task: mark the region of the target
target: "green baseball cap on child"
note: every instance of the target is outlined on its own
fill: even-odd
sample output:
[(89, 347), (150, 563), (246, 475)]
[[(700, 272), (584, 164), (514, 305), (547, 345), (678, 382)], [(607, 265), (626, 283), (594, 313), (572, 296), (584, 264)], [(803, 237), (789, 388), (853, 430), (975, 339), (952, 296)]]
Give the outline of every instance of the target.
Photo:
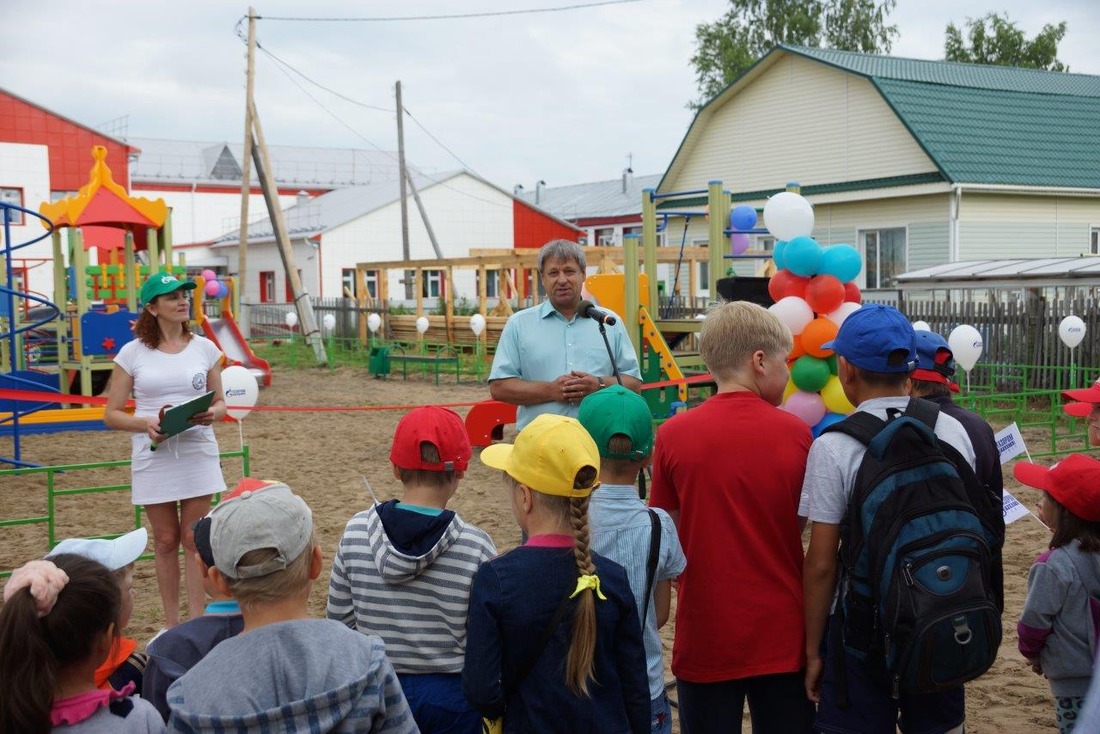
[(143, 285), (140, 292), (140, 302), (148, 305), (155, 298), (181, 289), (192, 290), (198, 286), (195, 282), (188, 280), (180, 280), (170, 273), (161, 271), (150, 276)]
[[(598, 448), (601, 457), (622, 460), (638, 460), (646, 458), (652, 451), (654, 439), (652, 416), (647, 403), (641, 396), (619, 385), (613, 385), (591, 393), (582, 400), (579, 407), (578, 420), (592, 437)], [(611, 438), (617, 434), (623, 434), (631, 440), (634, 450), (624, 453), (611, 452), (610, 447)]]

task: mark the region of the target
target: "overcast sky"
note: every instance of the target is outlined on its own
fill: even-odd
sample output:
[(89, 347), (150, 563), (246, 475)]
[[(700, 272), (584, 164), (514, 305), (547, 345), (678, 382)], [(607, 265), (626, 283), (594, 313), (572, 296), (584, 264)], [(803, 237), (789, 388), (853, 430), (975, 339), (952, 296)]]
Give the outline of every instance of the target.
[[(684, 104), (696, 96), (691, 58), (696, 25), (722, 15), (727, 0), (651, 0), (542, 14), (411, 22), (312, 22), (275, 20), (277, 16), (341, 18), (478, 12), (576, 5), (586, 0), (255, 0), (259, 43), (307, 77), (352, 99), (384, 110), (368, 109), (342, 100), (294, 76), (311, 100), (268, 55), (257, 53), (256, 98), (268, 143), (396, 149), (393, 82), (402, 79), (405, 108), (468, 167), (504, 187), (544, 180), (551, 186), (618, 177), (631, 154), (638, 174), (663, 173), (693, 118)], [(248, 4), (223, 0), (3, 0), (4, 38), (0, 46), (0, 87), (92, 127), (126, 115), (128, 136), (238, 142), (243, 139), (245, 47), (234, 31)], [(1068, 21), (1068, 32), (1058, 55), (1074, 72), (1100, 74), (1100, 1), (1087, 0), (901, 0), (890, 19), (901, 29), (892, 54), (929, 59), (942, 58), (944, 26), (993, 11), (1007, 12), (1032, 37), (1047, 22)], [(408, 161), (430, 170), (450, 170), (462, 165), (413, 123), (405, 125)]]

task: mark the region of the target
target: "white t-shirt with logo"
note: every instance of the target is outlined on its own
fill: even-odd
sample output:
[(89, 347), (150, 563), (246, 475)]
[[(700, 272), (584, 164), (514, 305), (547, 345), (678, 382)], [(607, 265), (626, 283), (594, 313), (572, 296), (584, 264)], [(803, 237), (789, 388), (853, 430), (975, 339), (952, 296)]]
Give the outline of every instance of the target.
[[(132, 439), (132, 501), (135, 506), (175, 501), (222, 491), (227, 488), (220, 467), (218, 447), (212, 427), (194, 426), (168, 439), (154, 451), (150, 451), (150, 441), (146, 433), (134, 433)], [(221, 352), (210, 340), (194, 334), (183, 351), (173, 354), (149, 348), (136, 338), (124, 345), (113, 360), (134, 380), (135, 417), (157, 416), (162, 407), (183, 403), (207, 392), (207, 373), (221, 361)]]

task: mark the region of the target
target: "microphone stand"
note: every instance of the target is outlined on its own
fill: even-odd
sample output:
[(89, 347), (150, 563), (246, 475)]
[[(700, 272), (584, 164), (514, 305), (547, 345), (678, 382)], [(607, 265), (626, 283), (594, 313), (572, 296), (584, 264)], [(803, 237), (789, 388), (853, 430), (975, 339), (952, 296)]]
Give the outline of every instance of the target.
[(605, 326), (602, 320), (597, 320), (598, 327), (607, 351), (612, 368), (613, 374), (618, 384), (622, 386), (622, 381), (615, 359), (614, 354), (610, 346), (608, 336), (607, 337)]

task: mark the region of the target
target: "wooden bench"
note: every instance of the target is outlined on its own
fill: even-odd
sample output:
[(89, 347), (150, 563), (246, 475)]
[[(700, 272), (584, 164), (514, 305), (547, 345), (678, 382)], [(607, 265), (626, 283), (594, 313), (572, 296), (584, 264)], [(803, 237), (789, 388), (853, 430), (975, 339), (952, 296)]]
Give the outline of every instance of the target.
[(453, 365), (457, 384), (460, 380), (460, 362), (457, 350), (449, 346), (440, 346), (431, 353), (427, 354), (410, 354), (406, 352), (404, 347), (397, 345), (392, 345), (389, 351), (389, 360), (393, 363), (401, 363), (403, 378), (407, 380), (408, 370), (408, 364), (414, 364), (431, 365), (434, 373), (436, 385), (439, 385), (441, 367)]

